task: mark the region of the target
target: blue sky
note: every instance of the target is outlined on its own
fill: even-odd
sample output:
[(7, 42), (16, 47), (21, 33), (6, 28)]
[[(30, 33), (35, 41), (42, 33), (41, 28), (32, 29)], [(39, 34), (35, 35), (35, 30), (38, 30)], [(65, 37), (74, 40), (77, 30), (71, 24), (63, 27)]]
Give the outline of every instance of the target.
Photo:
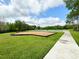
[(67, 8), (66, 8), (64, 3), (63, 0), (40, 0), (40, 2), (37, 0), (21, 0), (23, 1), (15, 0), (0, 0), (0, 10), (1, 8), (0, 12), (1, 12), (0, 16), (5, 16), (3, 17), (7, 20), (5, 21), (13, 22), (18, 19), (25, 21), (26, 21), (26, 23), (34, 25), (38, 25), (38, 19), (39, 21), (39, 25), (42, 26), (43, 25), (44, 26), (59, 25), (65, 25), (66, 15), (68, 12)]
[[(62, 19), (63, 20), (67, 19), (66, 18), (67, 13), (68, 15), (68, 9), (63, 5), (53, 8), (50, 8), (47, 10), (43, 12), (39, 15), (36, 17), (41, 18), (50, 17), (50, 16), (54, 17), (58, 17)], [(33, 17), (37, 15), (32, 15)]]
[(10, 0), (0, 0), (1, 3), (5, 5), (9, 5), (10, 4)]

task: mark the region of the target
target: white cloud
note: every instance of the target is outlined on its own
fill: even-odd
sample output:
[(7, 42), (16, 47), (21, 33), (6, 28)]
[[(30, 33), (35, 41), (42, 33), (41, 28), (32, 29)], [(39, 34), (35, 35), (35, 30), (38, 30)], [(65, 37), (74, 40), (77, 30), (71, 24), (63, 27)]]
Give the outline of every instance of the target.
[[(60, 18), (53, 17), (43, 18), (38, 19), (32, 18), (31, 17), (29, 14), (31, 13), (34, 14), (38, 15), (42, 12), (46, 11), (47, 9), (57, 7), (64, 4), (63, 0), (11, 0), (11, 2), (8, 6), (4, 5), (0, 6), (0, 16), (9, 17), (11, 18), (7, 18), (5, 19), (9, 22), (13, 22), (17, 19), (20, 19), (26, 21), (26, 23), (34, 25), (46, 26), (55, 25), (63, 25), (66, 23), (62, 20), (60, 20)], [(27, 17), (24, 17), (25, 16)]]
[(43, 9), (45, 10), (49, 8), (58, 7), (60, 5), (64, 4), (63, 0), (41, 0), (43, 1), (42, 6), (43, 4)]
[[(40, 14), (40, 12), (42, 12), (50, 8), (56, 7), (60, 5), (64, 4), (63, 0), (19, 0), (21, 1), (17, 0), (13, 0), (13, 1), (12, 5), (16, 8), (15, 9), (19, 10), (20, 12), (25, 13), (26, 12), (28, 14), (29, 11), (29, 13)], [(16, 6), (17, 7), (15, 7), (15, 6)], [(26, 11), (26, 10), (27, 10), (27, 11)]]
[(42, 12), (47, 10), (47, 9), (56, 7), (60, 5), (64, 4), (63, 0), (11, 0), (11, 2), (8, 6), (2, 5), (0, 7), (0, 12), (1, 14), (0, 17), (1, 15), (4, 16), (8, 17), (6, 16), (10, 17), (8, 16), (14, 16), (12, 17), (17, 16), (22, 16), (29, 15), (31, 13), (38, 15)]
[(51, 17), (47, 17), (49, 18), (44, 18), (36, 19), (32, 19), (32, 18), (26, 21), (26, 23), (39, 26), (52, 26), (59, 25), (63, 25), (61, 26), (65, 25), (65, 21), (60, 19), (61, 18)]
[[(50, 26), (61, 25), (62, 26), (66, 24), (64, 20), (61, 20), (61, 19), (57, 17), (52, 17), (44, 18), (36, 19), (38, 18), (25, 17), (18, 17), (16, 20), (19, 20), (24, 21), (28, 24), (33, 25), (45, 27), (43, 26)], [(10, 18), (9, 17), (8, 22), (14, 22), (15, 20), (16, 19)]]

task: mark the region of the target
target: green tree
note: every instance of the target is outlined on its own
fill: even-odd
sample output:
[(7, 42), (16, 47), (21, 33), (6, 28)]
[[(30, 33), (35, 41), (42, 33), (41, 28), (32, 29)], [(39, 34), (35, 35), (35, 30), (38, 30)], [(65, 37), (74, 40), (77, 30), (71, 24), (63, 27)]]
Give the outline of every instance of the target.
[(74, 29), (79, 30), (79, 0), (64, 0), (65, 4), (66, 2), (66, 6), (70, 11), (70, 12), (67, 16), (67, 20), (72, 19), (69, 21), (73, 22), (73, 25), (76, 25), (74, 23), (75, 19), (77, 21), (76, 28)]
[(16, 20), (14, 24), (17, 31), (22, 31), (27, 30), (27, 27), (30, 26), (23, 21), (17, 20), (17, 22)]

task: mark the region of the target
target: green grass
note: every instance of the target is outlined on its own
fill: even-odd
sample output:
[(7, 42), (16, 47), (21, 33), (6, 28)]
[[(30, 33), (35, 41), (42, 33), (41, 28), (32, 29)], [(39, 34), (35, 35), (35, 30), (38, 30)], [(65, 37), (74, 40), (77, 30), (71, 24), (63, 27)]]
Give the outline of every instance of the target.
[(43, 59), (43, 58), (47, 53), (54, 45), (63, 33), (58, 33), (54, 35), (47, 37), (32, 36), (10, 36), (10, 33), (3, 33), (5, 34), (0, 34), (0, 59)]
[(79, 46), (79, 32), (77, 31), (70, 30), (71, 33), (73, 37)]

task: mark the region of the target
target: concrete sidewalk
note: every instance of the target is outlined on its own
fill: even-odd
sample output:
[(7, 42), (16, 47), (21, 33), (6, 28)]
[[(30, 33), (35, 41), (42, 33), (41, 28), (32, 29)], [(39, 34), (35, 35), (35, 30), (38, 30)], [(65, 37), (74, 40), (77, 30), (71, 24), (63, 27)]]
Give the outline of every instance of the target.
[(79, 48), (75, 41), (71, 35), (69, 31), (64, 31), (65, 33), (64, 34), (55, 45), (48, 53), (43, 59), (79, 59)]

